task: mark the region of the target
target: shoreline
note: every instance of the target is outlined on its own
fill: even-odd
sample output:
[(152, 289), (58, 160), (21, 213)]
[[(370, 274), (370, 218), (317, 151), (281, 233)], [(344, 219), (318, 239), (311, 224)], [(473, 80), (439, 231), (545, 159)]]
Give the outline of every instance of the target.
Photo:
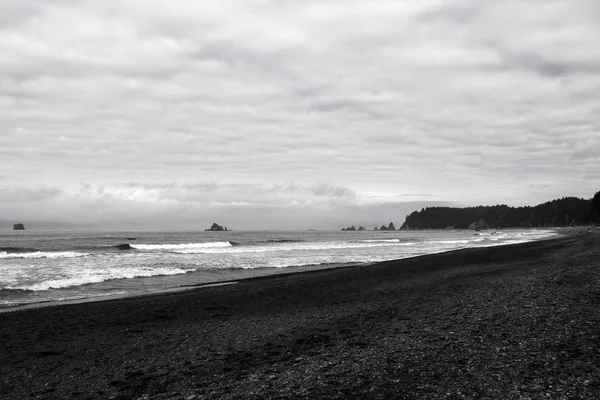
[(342, 268), (363, 267), (393, 261), (418, 258), (436, 254), (441, 254), (474, 248), (485, 248), (510, 246), (539, 241), (552, 240), (558, 237), (565, 236), (570, 236), (588, 232), (590, 228), (584, 227), (577, 227), (573, 228), (557, 228), (547, 229), (555, 232), (556, 236), (535, 240), (528, 242), (501, 244), (500, 245), (492, 244), (485, 246), (461, 248), (411, 256), (403, 258), (373, 262), (351, 263), (339, 263), (312, 265), (294, 266), (283, 269), (279, 269), (275, 268), (271, 271), (265, 271), (254, 276), (240, 277), (233, 277), (230, 279), (209, 281), (205, 283), (192, 284), (188, 285), (182, 284), (178, 286), (150, 291), (142, 292), (134, 292), (93, 296), (60, 300), (50, 300), (12, 305), (4, 305), (0, 306), (0, 314), (10, 312), (35, 308), (40, 308), (83, 303), (98, 302), (149, 296), (157, 296), (174, 292), (190, 290), (204, 287), (215, 284), (220, 284), (235, 281), (244, 281), (249, 279), (262, 278), (267, 278), (274, 276), (303, 273), (311, 273), (316, 271)]
[[(241, 281), (256, 279), (268, 278), (281, 275), (311, 273), (316, 271), (367, 266), (378, 263), (368, 263), (336, 263), (302, 266), (296, 266), (284, 268), (264, 268), (265, 272), (257, 275), (223, 280), (217, 280), (194, 284), (183, 284), (168, 288), (136, 293), (135, 292), (94, 296), (61, 300), (51, 300), (29, 303), (7, 306), (0, 306), (0, 314), (10, 312), (36, 308), (52, 307), (56, 306), (98, 302), (152, 296), (159, 296), (166, 294), (184, 291), (199, 289), (206, 287), (219, 286)], [(160, 276), (144, 277), (144, 279), (152, 279)], [(407, 258), (421, 257), (422, 255)], [(257, 271), (255, 270), (243, 270), (246, 271)]]
[(362, 266), (251, 278), (229, 285), (195, 288), (181, 292), (14, 311), (0, 314), (0, 399), (42, 398), (139, 399), (386, 398), (547, 398), (599, 398), (600, 386), (600, 233), (571, 235), (513, 245), (465, 249)]

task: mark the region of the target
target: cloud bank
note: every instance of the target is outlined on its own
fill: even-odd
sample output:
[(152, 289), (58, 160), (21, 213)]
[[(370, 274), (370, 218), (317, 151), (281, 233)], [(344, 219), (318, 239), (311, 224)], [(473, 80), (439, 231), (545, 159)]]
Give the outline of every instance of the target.
[[(49, 219), (114, 227), (141, 226), (159, 229), (169, 222), (189, 230), (216, 220), (245, 228), (300, 228), (355, 224), (401, 223), (409, 208), (425, 204), (536, 203), (567, 195), (591, 197), (600, 185), (600, 25), (600, 4), (593, 0), (474, 2), (465, 0), (389, 1), (193, 1), (189, 0), (100, 2), (88, 0), (0, 1), (0, 219)], [(393, 214), (382, 222), (382, 211)], [(364, 221), (354, 221), (357, 211)]]

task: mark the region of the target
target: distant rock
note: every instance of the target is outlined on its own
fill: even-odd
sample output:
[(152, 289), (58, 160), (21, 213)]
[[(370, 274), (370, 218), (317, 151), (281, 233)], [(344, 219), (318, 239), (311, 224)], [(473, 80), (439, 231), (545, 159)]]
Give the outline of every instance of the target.
[(21, 223), (17, 223), (13, 225), (13, 230), (25, 230), (25, 228), (23, 224)]
[(396, 230), (395, 226), (392, 221), (388, 226), (384, 225), (378, 228), (376, 227), (372, 230), (376, 231), (394, 231)]
[(366, 229), (365, 227), (361, 226), (360, 225), (357, 229), (355, 226), (349, 226), (351, 227), (343, 228), (342, 231), (365, 231)]
[(488, 229), (489, 226), (487, 224), (483, 219), (480, 219), (476, 222), (471, 224), (468, 228), (470, 230), (475, 230), (479, 231), (480, 230), (484, 230)]
[(227, 231), (227, 227), (224, 227), (219, 225), (215, 223), (213, 223), (210, 229), (206, 229), (205, 231)]

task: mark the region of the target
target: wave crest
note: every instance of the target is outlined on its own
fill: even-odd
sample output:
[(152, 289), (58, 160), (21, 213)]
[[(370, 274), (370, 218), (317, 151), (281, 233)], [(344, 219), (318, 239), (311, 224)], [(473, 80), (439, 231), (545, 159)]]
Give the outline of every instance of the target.
[(191, 248), (173, 249), (173, 253), (184, 254), (208, 254), (217, 253), (221, 254), (226, 253), (256, 253), (277, 252), (300, 251), (321, 251), (345, 249), (354, 249), (384, 247), (411, 246), (417, 244), (413, 242), (399, 242), (395, 241), (389, 242), (373, 242), (369, 243), (363, 242), (352, 242), (348, 241), (336, 242), (304, 242), (282, 243), (275, 245), (269, 245), (243, 246), (232, 248), (223, 247), (203, 248)]
[(89, 253), (81, 253), (70, 251), (44, 252), (40, 251), (32, 252), (23, 252), (11, 253), (4, 251), (0, 253), (0, 259), (31, 259), (54, 258), (69, 258), (84, 257), (89, 255)]
[(399, 243), (400, 241), (400, 239), (368, 239), (366, 240), (362, 240), (359, 242), (370, 243)]
[(128, 244), (131, 248), (139, 250), (187, 250), (196, 249), (219, 248), (232, 247), (233, 245), (228, 241), (224, 241), (222, 242), (212, 242), (198, 243), (176, 244)]
[(193, 271), (188, 269), (162, 267), (160, 268), (114, 268), (99, 274), (90, 273), (85, 275), (59, 279), (51, 279), (29, 285), (7, 287), (0, 289), (0, 291), (15, 292), (30, 292), (45, 291), (53, 289), (62, 289), (90, 284), (99, 283), (112, 280), (138, 278), (184, 274)]

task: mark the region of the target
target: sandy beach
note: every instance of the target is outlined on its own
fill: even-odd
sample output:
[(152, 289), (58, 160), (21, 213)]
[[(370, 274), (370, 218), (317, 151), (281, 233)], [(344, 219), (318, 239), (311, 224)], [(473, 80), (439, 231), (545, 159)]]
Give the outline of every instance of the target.
[(600, 399), (600, 233), (582, 233), (544, 241), (506, 246), (463, 250), (365, 266), (333, 269), (242, 280), (237, 283), (143, 297), (37, 308), (0, 314), (0, 399), (276, 399), (299, 398), (364, 399)]

